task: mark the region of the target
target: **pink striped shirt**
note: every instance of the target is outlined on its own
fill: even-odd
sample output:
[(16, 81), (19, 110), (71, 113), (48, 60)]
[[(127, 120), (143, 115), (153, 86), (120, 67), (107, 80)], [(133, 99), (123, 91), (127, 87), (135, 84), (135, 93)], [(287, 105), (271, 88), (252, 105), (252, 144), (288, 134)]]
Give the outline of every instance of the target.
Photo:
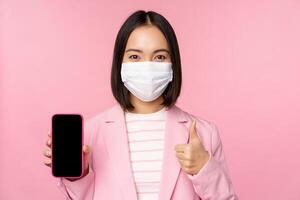
[(164, 138), (166, 117), (165, 106), (162, 109), (156, 112), (147, 114), (142, 114), (127, 112), (125, 112), (125, 116), (129, 146), (131, 161), (131, 165), (134, 177), (138, 198), (140, 200), (153, 200), (158, 199), (159, 188), (160, 184), (163, 156), (164, 144)]

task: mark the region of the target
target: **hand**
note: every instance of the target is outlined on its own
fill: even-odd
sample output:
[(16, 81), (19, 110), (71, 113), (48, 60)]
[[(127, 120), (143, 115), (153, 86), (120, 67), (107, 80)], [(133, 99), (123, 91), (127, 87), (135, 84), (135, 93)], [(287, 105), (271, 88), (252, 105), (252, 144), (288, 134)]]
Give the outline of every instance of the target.
[[(52, 165), (51, 160), (51, 151), (52, 143), (51, 132), (49, 129), (48, 134), (48, 138), (46, 144), (47, 146), (43, 153), (43, 155), (47, 158), (44, 160), (44, 164), (49, 167), (53, 166)], [(90, 156), (91, 149), (88, 145), (84, 145), (83, 147), (84, 157), (84, 174), (81, 178), (88, 174), (89, 172), (89, 154)], [(66, 178), (69, 180), (74, 180), (72, 181), (79, 179), (77, 178)]]
[(200, 170), (206, 163), (209, 159), (209, 153), (203, 146), (201, 138), (198, 136), (196, 128), (196, 121), (194, 120), (190, 126), (189, 129), (189, 140), (188, 144), (178, 144), (175, 146), (176, 156), (177, 157), (182, 169), (188, 174), (191, 175), (197, 174)]

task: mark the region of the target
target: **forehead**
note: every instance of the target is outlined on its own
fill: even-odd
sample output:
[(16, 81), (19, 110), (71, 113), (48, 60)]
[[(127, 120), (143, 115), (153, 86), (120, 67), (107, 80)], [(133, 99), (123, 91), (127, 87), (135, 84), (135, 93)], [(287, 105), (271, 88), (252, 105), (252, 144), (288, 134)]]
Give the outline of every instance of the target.
[(129, 37), (127, 42), (126, 49), (130, 48), (134, 48), (139, 49), (145, 52), (150, 51), (161, 48), (165, 48), (168, 49), (168, 44), (166, 39), (161, 31), (155, 26), (141, 26), (132, 31), (132, 32)]

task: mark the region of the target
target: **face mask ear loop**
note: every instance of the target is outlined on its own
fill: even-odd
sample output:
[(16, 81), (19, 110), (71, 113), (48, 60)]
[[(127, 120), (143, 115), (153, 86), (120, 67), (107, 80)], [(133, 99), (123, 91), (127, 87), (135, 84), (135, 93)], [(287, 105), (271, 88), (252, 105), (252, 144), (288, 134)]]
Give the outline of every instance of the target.
[(173, 78), (173, 73), (172, 71), (169, 79), (169, 82), (172, 82)]
[(127, 77), (124, 72), (122, 77), (122, 70), (121, 68), (120, 74), (122, 82), (126, 82)]

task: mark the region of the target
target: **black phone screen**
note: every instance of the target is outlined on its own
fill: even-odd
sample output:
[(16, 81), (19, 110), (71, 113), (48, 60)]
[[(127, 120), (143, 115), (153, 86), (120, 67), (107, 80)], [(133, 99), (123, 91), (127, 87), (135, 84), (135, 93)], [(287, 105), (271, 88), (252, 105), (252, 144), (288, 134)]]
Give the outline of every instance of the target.
[(58, 177), (78, 177), (82, 176), (83, 170), (83, 154), (82, 149), (83, 141), (83, 137), (82, 116), (77, 114), (55, 114), (52, 118), (52, 172), (53, 176)]

